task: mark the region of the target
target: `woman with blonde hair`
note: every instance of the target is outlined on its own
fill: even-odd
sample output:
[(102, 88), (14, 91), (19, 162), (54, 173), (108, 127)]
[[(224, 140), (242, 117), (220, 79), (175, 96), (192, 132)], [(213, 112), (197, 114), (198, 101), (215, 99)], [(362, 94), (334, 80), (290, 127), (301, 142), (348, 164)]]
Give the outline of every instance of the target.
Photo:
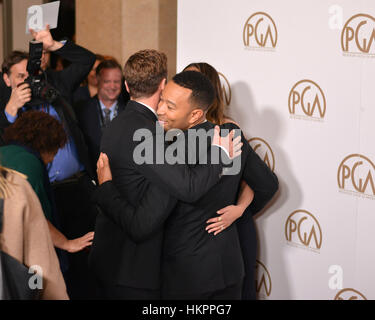
[[(212, 232), (216, 235), (223, 230), (222, 225), (224, 225), (224, 229), (236, 222), (241, 245), (245, 268), (246, 276), (243, 283), (242, 300), (253, 300), (256, 298), (255, 283), (255, 275), (256, 255), (257, 243), (255, 226), (252, 214), (248, 208), (254, 197), (254, 191), (242, 180), (237, 205), (228, 206), (218, 211), (220, 223), (217, 217), (211, 219), (207, 221), (208, 225), (207, 231)], [(224, 91), (220, 79), (219, 74), (214, 67), (207, 63), (203, 62), (198, 63), (192, 63), (185, 67), (184, 71), (195, 71), (203, 73), (211, 82), (215, 90), (215, 100), (209, 108), (206, 115), (207, 120), (215, 124), (221, 125), (225, 123), (233, 123), (240, 126), (225, 114)]]

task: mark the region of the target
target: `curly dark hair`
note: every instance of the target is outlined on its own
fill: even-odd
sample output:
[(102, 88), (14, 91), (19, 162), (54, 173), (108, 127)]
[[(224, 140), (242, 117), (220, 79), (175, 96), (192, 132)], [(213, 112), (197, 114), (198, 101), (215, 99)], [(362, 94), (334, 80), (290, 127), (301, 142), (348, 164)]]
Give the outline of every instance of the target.
[(7, 143), (16, 142), (29, 147), (40, 154), (45, 153), (55, 153), (67, 143), (67, 135), (61, 123), (56, 119), (47, 113), (38, 111), (27, 111), (20, 116), (13, 124), (4, 130), (3, 140)]

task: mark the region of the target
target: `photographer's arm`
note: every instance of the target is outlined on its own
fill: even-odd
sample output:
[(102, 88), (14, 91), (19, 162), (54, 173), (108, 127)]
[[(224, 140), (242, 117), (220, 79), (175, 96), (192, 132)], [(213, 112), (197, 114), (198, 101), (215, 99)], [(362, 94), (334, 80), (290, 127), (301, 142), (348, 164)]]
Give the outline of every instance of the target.
[(45, 50), (53, 52), (60, 57), (69, 61), (71, 65), (63, 70), (58, 72), (51, 71), (47, 72), (52, 85), (70, 95), (73, 91), (77, 89), (81, 83), (87, 76), (95, 62), (96, 58), (94, 54), (88, 50), (75, 44), (69, 40), (64, 44), (53, 39), (49, 29), (48, 24), (46, 30), (35, 32), (30, 30), (35, 40), (43, 42), (43, 46)]
[(46, 28), (46, 30), (42, 30), (37, 32), (30, 28), (30, 32), (32, 36), (35, 40), (43, 43), (43, 48), (44, 50), (52, 52), (58, 50), (63, 47), (63, 43), (54, 40), (50, 32), (50, 27), (47, 23)]
[(16, 120), (18, 111), (21, 108), (28, 102), (31, 100), (31, 90), (28, 84), (24, 83), (19, 86), (13, 89), (12, 90), (11, 96), (5, 108), (5, 115), (8, 122), (8, 123), (12, 123)]

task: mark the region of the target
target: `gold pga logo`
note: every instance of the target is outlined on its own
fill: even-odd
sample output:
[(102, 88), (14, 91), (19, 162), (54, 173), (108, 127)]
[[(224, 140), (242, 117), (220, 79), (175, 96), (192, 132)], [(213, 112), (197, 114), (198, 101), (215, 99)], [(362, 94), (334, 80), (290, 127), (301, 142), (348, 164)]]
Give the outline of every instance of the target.
[(257, 12), (250, 16), (246, 22), (243, 31), (243, 41), (246, 48), (251, 49), (274, 50), (277, 44), (278, 36), (277, 28), (275, 23), (271, 16), (266, 13), (262, 12)]
[(272, 283), (270, 274), (265, 265), (258, 260), (256, 260), (256, 278), (255, 282), (256, 288), (256, 292), (260, 298), (266, 298), (270, 296), (272, 289)]
[(306, 119), (318, 121), (322, 121), (325, 116), (327, 106), (325, 96), (320, 86), (315, 82), (311, 80), (304, 79), (296, 83), (291, 90), (289, 96), (288, 102), (289, 112), (292, 118), (301, 119)]
[(285, 236), (288, 243), (292, 245), (297, 247), (306, 248), (315, 252), (319, 252), (322, 245), (322, 230), (318, 221), (311, 213), (305, 210), (297, 210), (290, 214), (286, 221), (285, 228)]
[(367, 299), (363, 294), (356, 290), (351, 288), (347, 288), (338, 292), (334, 299), (335, 300), (367, 300)]
[(223, 91), (224, 96), (223, 98), (227, 106), (229, 106), (230, 105), (232, 96), (230, 83), (229, 82), (228, 80), (222, 73), (218, 72), (221, 84)]
[(266, 141), (260, 138), (256, 137), (257, 138), (253, 138), (248, 141), (250, 145), (253, 149), (259, 156), (267, 165), (274, 173), (275, 165), (275, 159), (274, 154), (271, 147), (270, 146)]
[(375, 18), (367, 14), (357, 14), (350, 18), (346, 23), (343, 28), (341, 36), (341, 46), (343, 51), (345, 55), (352, 55), (354, 56), (363, 55), (375, 57)]
[(341, 163), (338, 170), (337, 177), (338, 185), (341, 192), (350, 193), (348, 194), (358, 195), (366, 198), (375, 199), (375, 186), (374, 182), (375, 172), (375, 167), (373, 162), (368, 158), (362, 155), (358, 154), (351, 154), (345, 158)]

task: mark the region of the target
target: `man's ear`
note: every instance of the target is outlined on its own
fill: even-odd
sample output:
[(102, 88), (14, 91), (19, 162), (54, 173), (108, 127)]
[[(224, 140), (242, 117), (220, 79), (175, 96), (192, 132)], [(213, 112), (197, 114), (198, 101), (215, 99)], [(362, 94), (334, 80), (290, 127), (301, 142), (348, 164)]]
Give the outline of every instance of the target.
[(128, 93), (130, 94), (130, 92), (126, 79), (125, 81), (125, 86)]
[(203, 117), (204, 113), (205, 112), (201, 109), (194, 109), (193, 111), (192, 109), (190, 120), (189, 119), (190, 124), (192, 124), (196, 123), (199, 119)]
[(161, 82), (159, 86), (159, 88), (162, 92), (163, 91), (166, 85), (166, 81), (168, 81), (164, 78)]
[(3, 79), (5, 83), (8, 87), (11, 87), (11, 84), (9, 76), (5, 73), (3, 75)]

